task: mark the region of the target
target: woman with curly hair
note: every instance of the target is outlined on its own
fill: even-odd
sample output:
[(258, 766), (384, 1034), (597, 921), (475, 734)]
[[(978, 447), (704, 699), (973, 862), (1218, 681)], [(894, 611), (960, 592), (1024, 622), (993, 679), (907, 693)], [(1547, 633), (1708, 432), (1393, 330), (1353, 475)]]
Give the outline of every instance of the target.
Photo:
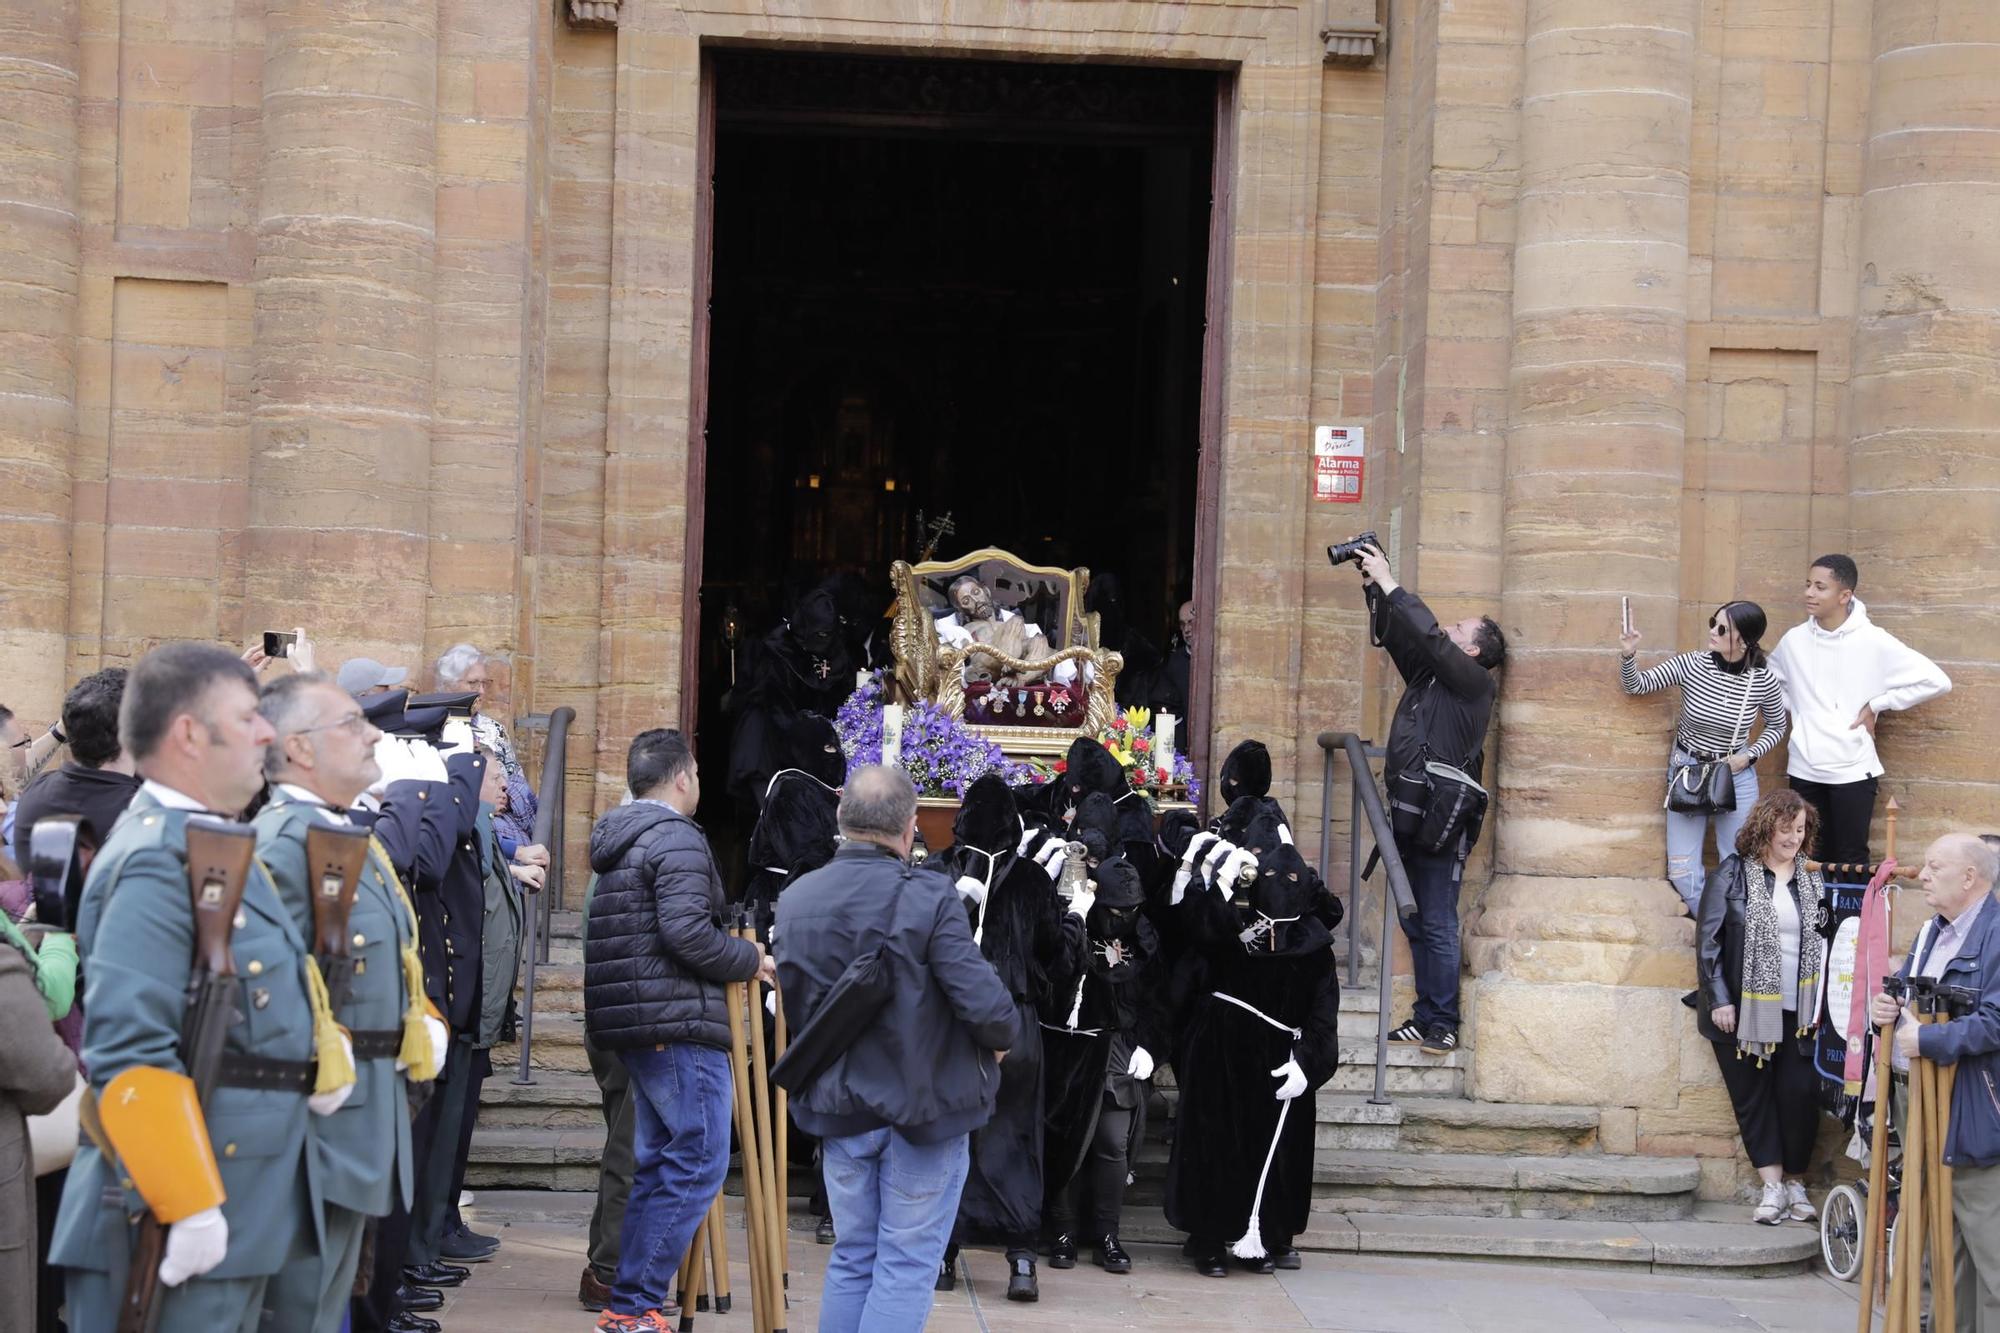
[(1818, 1127), (1813, 1041), (1824, 940), (1830, 919), (1823, 880), (1806, 862), (1818, 831), (1818, 812), (1794, 791), (1780, 790), (1759, 798), (1736, 836), (1736, 850), (1709, 876), (1701, 899), (1696, 935), (1698, 986), (1685, 1000), (1696, 1009), (1699, 1029), (1712, 1043), (1750, 1161), (1764, 1183), (1752, 1220), (1769, 1225), (1817, 1218), (1800, 1178), (1808, 1169)]

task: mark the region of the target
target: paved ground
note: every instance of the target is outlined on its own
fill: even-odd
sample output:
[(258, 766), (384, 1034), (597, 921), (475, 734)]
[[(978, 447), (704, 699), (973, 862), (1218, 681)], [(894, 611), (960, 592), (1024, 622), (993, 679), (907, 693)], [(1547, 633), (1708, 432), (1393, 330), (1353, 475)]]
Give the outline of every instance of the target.
[[(1005, 1263), (995, 1251), (967, 1252), (970, 1282), (939, 1298), (928, 1328), (943, 1333), (1004, 1333), (1008, 1330), (1081, 1329), (1321, 1329), (1365, 1333), (1652, 1333), (1733, 1330), (1751, 1333), (1817, 1333), (1853, 1327), (1855, 1290), (1820, 1276), (1711, 1280), (1588, 1269), (1308, 1254), (1304, 1271), (1270, 1278), (1238, 1273), (1222, 1281), (1200, 1278), (1169, 1247), (1133, 1246), (1136, 1268), (1128, 1277), (1110, 1277), (1087, 1263), (1065, 1274), (1042, 1267), (1039, 1305), (1009, 1305), (1004, 1299)], [(536, 1333), (590, 1329), (593, 1318), (574, 1302), (585, 1245), (582, 1219), (544, 1215), (528, 1221), (489, 1217), (482, 1229), (500, 1232), (504, 1243), (496, 1260), (480, 1266), (439, 1317), (451, 1333)], [(803, 1333), (816, 1327), (816, 1293), (827, 1253), (805, 1231), (792, 1236), (793, 1297), (788, 1328)], [(730, 1315), (697, 1315), (694, 1327), (702, 1333), (751, 1333), (740, 1219), (733, 1216), (731, 1247), (737, 1303)]]

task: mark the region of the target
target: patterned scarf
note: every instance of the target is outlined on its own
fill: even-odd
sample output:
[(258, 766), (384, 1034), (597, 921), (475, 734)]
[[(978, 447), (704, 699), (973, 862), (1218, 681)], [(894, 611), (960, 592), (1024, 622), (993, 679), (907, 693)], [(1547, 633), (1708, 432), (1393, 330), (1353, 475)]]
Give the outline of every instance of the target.
[(1795, 861), (1790, 887), (1799, 919), (1799, 959), (1797, 992), (1789, 998), (1781, 994), (1783, 962), (1770, 873), (1760, 859), (1745, 857), (1745, 929), (1743, 973), (1736, 1033), (1739, 1057), (1751, 1057), (1760, 1063), (1771, 1057), (1785, 1038), (1783, 1012), (1791, 1008), (1802, 1020), (1797, 1036), (1805, 1036), (1815, 1024), (1820, 961), (1819, 940), (1825, 909), (1822, 875), (1809, 870), (1802, 854)]

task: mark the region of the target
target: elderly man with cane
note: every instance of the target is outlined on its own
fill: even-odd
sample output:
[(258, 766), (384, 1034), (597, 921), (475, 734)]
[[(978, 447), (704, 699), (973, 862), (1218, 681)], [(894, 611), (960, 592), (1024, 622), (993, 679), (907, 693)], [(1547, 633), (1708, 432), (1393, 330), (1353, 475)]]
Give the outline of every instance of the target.
[[(1939, 914), (1922, 928), (1900, 973), (1901, 979), (1925, 978), (1947, 987), (1964, 987), (1978, 996), (1969, 1013), (1943, 1021), (1918, 1022), (1903, 998), (1885, 992), (1871, 1001), (1871, 1018), (1877, 1026), (1896, 1023), (1894, 1059), (1900, 1068), (1917, 1058), (1956, 1069), (1941, 1163), (1951, 1171), (1951, 1210), (1956, 1224), (1952, 1258), (1957, 1333), (2000, 1333), (2000, 945), (2000, 908), (1991, 899), (2000, 857), (1972, 834), (1951, 834), (1930, 845), (1919, 877), (1927, 904)], [(1921, 1151), (1921, 1145), (1906, 1145), (1906, 1152)]]

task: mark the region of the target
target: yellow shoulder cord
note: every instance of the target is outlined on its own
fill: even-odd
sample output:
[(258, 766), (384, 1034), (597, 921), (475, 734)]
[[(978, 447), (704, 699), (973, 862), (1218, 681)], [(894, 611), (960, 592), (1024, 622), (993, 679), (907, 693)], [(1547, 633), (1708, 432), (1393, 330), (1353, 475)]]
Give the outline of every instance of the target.
[(415, 910), (401, 881), (379, 840), (370, 835), (370, 854), (383, 881), (392, 888), (406, 915), (408, 933), (400, 948), (401, 963), (407, 995), (402, 1025), (402, 1039), (398, 1057), (411, 1080), (420, 1082), (433, 1080), (438, 1073), (429, 1035), (425, 1027), (425, 990), (423, 969), (417, 946), (418, 923)]
[[(322, 1093), (336, 1090), (355, 1082), (356, 1074), (341, 1035), (341, 1030), (333, 1015), (328, 991), (316, 959), (308, 949), (304, 955), (304, 970), (312, 1018), (317, 1069), (314, 1093)], [(260, 857), (257, 863), (267, 880), (275, 883)]]

